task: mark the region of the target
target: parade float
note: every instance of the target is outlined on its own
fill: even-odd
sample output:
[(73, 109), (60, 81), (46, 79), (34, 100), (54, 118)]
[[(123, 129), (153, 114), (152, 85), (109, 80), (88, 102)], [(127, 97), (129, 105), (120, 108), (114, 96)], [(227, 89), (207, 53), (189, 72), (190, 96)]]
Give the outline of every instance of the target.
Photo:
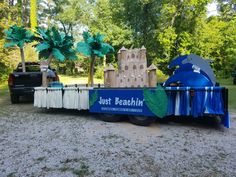
[(230, 127), (230, 119), (228, 109), (228, 89), (217, 85), (213, 71), (210, 66), (209, 62), (194, 54), (180, 56), (172, 60), (168, 67), (175, 68), (173, 75), (168, 78), (164, 83), (157, 83), (156, 67), (152, 64), (147, 68), (146, 49), (144, 46), (139, 49), (127, 49), (122, 47), (117, 54), (118, 66), (117, 71), (110, 63), (104, 71), (104, 84), (92, 85), (83, 85), (77, 84), (68, 86), (57, 83), (49, 83), (48, 87), (39, 87), (35, 88), (34, 106), (41, 108), (58, 108), (82, 110), (87, 110), (92, 113), (96, 113), (102, 120), (112, 122), (122, 120), (123, 115), (128, 115), (130, 122), (139, 125), (148, 125), (157, 119), (164, 119), (170, 116), (187, 116), (197, 118), (208, 116), (211, 117), (219, 117), (223, 125), (228, 128)]

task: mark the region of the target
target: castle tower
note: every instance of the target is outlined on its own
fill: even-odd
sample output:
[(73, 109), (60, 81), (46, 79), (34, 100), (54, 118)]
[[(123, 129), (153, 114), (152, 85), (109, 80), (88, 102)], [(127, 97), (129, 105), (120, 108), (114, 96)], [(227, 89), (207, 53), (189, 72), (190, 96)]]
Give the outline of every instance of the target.
[(128, 50), (124, 47), (121, 48), (118, 53), (118, 65), (119, 65), (118, 69), (118, 73), (116, 77), (117, 81), (117, 83), (116, 81), (118, 87), (137, 87), (148, 86), (148, 81), (146, 69), (147, 69), (146, 56), (146, 49), (144, 46), (140, 49), (132, 49)]
[(118, 61), (121, 60), (121, 50), (119, 50), (117, 54)]
[(104, 70), (104, 83), (105, 87), (116, 87), (116, 73), (114, 68), (112, 64), (108, 64), (110, 65)]
[(153, 64), (149, 66), (148, 71), (148, 86), (151, 87), (156, 87), (157, 81), (157, 77), (156, 73), (157, 67)]
[(126, 58), (127, 53), (127, 49), (123, 46), (120, 50), (121, 56), (121, 60)]
[(146, 62), (146, 49), (143, 45), (140, 50), (140, 58), (141, 60), (145, 60)]

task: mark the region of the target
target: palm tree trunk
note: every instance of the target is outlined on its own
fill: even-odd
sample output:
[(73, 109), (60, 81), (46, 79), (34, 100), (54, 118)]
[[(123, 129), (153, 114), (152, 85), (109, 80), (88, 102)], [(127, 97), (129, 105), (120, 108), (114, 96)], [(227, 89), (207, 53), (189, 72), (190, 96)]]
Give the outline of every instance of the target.
[[(48, 85), (47, 75), (47, 71), (43, 71), (42, 74), (42, 85), (43, 87), (47, 87)], [(50, 66), (50, 64), (53, 58), (53, 55), (50, 55), (48, 59), (48, 66)]]
[(25, 72), (26, 72), (25, 61), (24, 51), (23, 48), (20, 48), (21, 57), (22, 63), (22, 71)]
[(87, 83), (90, 84), (91, 87), (95, 86), (94, 85), (94, 81), (93, 77), (94, 73), (94, 66), (96, 57), (94, 56), (92, 56), (91, 59), (90, 67), (89, 76), (89, 80), (87, 81), (91, 81)]
[(43, 71), (42, 74), (42, 85), (43, 87), (47, 87), (47, 71)]

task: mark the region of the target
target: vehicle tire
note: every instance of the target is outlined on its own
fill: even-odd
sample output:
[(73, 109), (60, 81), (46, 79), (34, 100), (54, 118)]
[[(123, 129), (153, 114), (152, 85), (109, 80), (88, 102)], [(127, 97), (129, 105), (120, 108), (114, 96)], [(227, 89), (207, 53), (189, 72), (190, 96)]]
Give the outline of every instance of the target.
[(233, 84), (236, 85), (236, 77), (234, 77)]
[(155, 121), (155, 118), (154, 117), (140, 116), (130, 116), (129, 118), (130, 122), (136, 125), (144, 126), (148, 126)]
[(108, 114), (102, 113), (104, 114), (99, 114), (99, 119), (106, 122), (119, 122), (121, 118), (120, 117), (120, 116), (113, 114)]
[(17, 95), (11, 94), (10, 97), (12, 105), (13, 104), (19, 103), (19, 95)]

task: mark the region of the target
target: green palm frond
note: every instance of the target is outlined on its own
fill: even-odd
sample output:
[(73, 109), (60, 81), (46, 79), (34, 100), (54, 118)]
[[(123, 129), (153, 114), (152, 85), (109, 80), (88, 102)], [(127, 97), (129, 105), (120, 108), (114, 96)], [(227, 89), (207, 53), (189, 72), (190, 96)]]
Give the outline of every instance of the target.
[(143, 91), (143, 97), (144, 95), (145, 102), (150, 111), (156, 115), (157, 117), (161, 118), (165, 116), (166, 116), (168, 105), (168, 99), (165, 90), (159, 85), (158, 85), (155, 90), (154, 92), (150, 91), (151, 90), (145, 89)]
[(89, 100), (89, 105), (91, 108), (92, 104), (93, 106), (94, 104), (98, 99), (98, 91), (97, 90), (93, 92), (92, 92), (91, 96)]
[(4, 47), (12, 47), (17, 46), (22, 49), (23, 48), (25, 43), (29, 43), (33, 41), (34, 40), (34, 36), (32, 32), (28, 30), (23, 27), (19, 27), (15, 25), (13, 25), (8, 29), (4, 31), (6, 36), (5, 38), (8, 43), (5, 44)]
[(76, 47), (77, 52), (81, 53), (86, 56), (91, 56), (93, 55), (101, 58), (102, 57), (108, 53), (110, 52), (114, 52), (114, 48), (110, 45), (104, 42), (104, 40), (105, 36), (98, 33), (95, 35), (91, 36), (89, 32), (83, 32), (83, 36), (84, 42), (79, 42), (77, 45), (77, 49)]
[(48, 58), (50, 55), (50, 54), (56, 59), (60, 61), (64, 61), (66, 59), (74, 60), (77, 59), (76, 52), (73, 48), (73, 46), (74, 40), (72, 36), (69, 36), (59, 32), (55, 27), (50, 28), (46, 30), (38, 27), (36, 31), (37, 37), (37, 38), (39, 41), (39, 43), (35, 46), (37, 51), (39, 52), (40, 56), (44, 56)]

